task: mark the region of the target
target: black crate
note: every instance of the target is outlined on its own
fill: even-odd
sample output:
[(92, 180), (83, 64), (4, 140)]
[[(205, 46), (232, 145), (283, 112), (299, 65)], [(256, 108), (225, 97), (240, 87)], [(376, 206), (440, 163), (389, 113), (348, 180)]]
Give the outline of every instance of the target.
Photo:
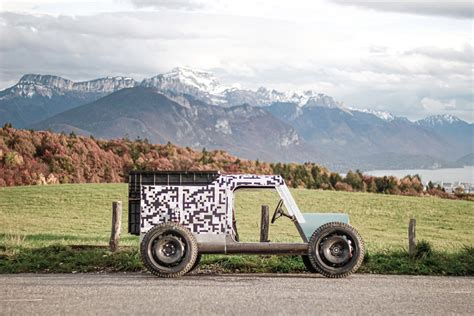
[(128, 229), (129, 233), (135, 235), (139, 235), (140, 233), (140, 199), (129, 199), (129, 203), (128, 224)]
[(139, 235), (140, 231), (140, 194), (142, 185), (184, 185), (188, 186), (193, 185), (198, 185), (200, 186), (212, 183), (219, 175), (219, 171), (133, 171), (129, 173), (129, 221), (128, 230), (130, 234)]

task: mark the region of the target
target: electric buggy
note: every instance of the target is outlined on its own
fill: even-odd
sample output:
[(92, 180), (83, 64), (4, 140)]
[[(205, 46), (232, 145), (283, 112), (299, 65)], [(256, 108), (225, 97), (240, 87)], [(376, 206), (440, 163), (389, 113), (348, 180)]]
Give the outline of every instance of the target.
[[(302, 256), (303, 261), (308, 270), (332, 278), (345, 277), (355, 272), (361, 265), (365, 252), (364, 243), (360, 235), (349, 223), (349, 215), (340, 213), (302, 213), (298, 207), (282, 177), (277, 175), (223, 174), (216, 171), (162, 171), (156, 172), (134, 171), (129, 174), (129, 233), (140, 236), (140, 254), (145, 267), (153, 274), (160, 277), (178, 277), (194, 269), (199, 263), (202, 254), (252, 254), (297, 255)], [(268, 241), (268, 235), (261, 238), (261, 242), (239, 242), (235, 218), (234, 193), (242, 188), (253, 189), (276, 189), (280, 198), (271, 220), (271, 224), (282, 216), (292, 220), (302, 240), (297, 243), (284, 243)], [(269, 215), (262, 212), (262, 228), (269, 225)]]

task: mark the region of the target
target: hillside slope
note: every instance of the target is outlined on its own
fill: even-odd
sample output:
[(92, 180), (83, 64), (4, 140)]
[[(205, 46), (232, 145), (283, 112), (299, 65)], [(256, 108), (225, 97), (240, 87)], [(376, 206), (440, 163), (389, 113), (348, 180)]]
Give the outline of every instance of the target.
[[(468, 150), (464, 144), (452, 139), (450, 134), (435, 133), (432, 129), (421, 125), (415, 124), (404, 118), (394, 117), (386, 120), (370, 113), (338, 107), (306, 106), (301, 108), (293, 104), (283, 103), (274, 103), (267, 109), (274, 115), (288, 124), (294, 127), (304, 140), (327, 154), (333, 163), (339, 162), (344, 163), (350, 158), (364, 166), (370, 161), (375, 168), (377, 164), (374, 157), (383, 155), (397, 157), (411, 158), (414, 164), (419, 158), (440, 162), (445, 161), (453, 161)], [(436, 157), (436, 160), (426, 156)]]
[(152, 88), (136, 87), (118, 91), (96, 101), (59, 114), (38, 124), (31, 126), (35, 129), (51, 129), (58, 132), (73, 132), (109, 139), (123, 137), (147, 139), (154, 143), (165, 143), (169, 141), (184, 146), (188, 146), (198, 149), (224, 149), (235, 155), (251, 159), (262, 159), (268, 161), (289, 161), (296, 160), (294, 153), (298, 153), (297, 160), (317, 160), (316, 150), (307, 150), (293, 128), (279, 120), (262, 108), (243, 105), (225, 108), (209, 105), (189, 97), (178, 102)]
[(81, 136), (21, 130), (8, 127), (0, 128), (0, 186), (6, 186), (30, 184), (123, 182), (131, 169), (161, 170), (218, 170), (227, 172), (272, 173), (269, 163), (257, 163), (252, 161), (242, 160), (223, 151), (195, 151), (189, 148), (178, 147), (169, 143), (165, 145), (154, 145), (142, 140), (138, 141), (131, 141), (127, 139), (120, 139), (107, 141)]

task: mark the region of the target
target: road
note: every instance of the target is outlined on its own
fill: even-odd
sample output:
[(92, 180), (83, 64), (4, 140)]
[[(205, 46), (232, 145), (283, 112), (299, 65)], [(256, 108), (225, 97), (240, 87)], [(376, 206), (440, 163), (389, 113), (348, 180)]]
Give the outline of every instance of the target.
[(400, 314), (444, 314), (449, 313), (474, 314), (474, 278), (407, 276), (355, 275), (345, 279), (328, 279), (315, 275), (305, 274), (295, 275), (277, 274), (259, 275), (253, 274), (221, 275), (192, 275), (177, 279), (159, 279), (146, 274), (23, 274), (21, 275), (0, 275), (0, 315), (11, 315), (40, 314), (44, 315), (67, 314), (160, 314), (226, 315), (231, 314), (247, 315), (304, 314)]

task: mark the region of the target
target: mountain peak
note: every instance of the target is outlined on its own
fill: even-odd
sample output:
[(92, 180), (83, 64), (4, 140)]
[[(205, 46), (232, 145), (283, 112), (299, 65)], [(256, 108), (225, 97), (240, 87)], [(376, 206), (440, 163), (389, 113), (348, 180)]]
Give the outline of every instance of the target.
[(464, 121), (453, 115), (449, 114), (445, 114), (441, 115), (433, 115), (417, 121), (416, 123), (420, 125), (430, 125), (432, 126), (439, 125), (456, 124), (454, 123), (464, 122)]
[(24, 74), (21, 78), (17, 84), (11, 88), (10, 87), (10, 92), (14, 95), (20, 96), (22, 97), (31, 98), (36, 95), (51, 98), (54, 92), (54, 91), (67, 90), (72, 89), (73, 83), (72, 81), (61, 77), (52, 75), (30, 74)]
[(37, 96), (51, 98), (54, 94), (61, 95), (72, 92), (89, 93), (110, 93), (121, 89), (135, 86), (136, 82), (134, 79), (120, 76), (114, 77), (106, 77), (88, 81), (77, 82), (57, 76), (52, 75), (32, 74), (26, 74), (22, 76), (17, 84), (7, 90), (13, 95), (30, 98)]
[(350, 108), (351, 111), (356, 111), (370, 114), (374, 115), (383, 120), (390, 122), (391, 121), (393, 121), (397, 118), (391, 113), (386, 111), (382, 111), (369, 109), (358, 109)]
[(169, 72), (163, 73), (149, 79), (143, 80), (142, 85), (155, 87), (156, 88), (167, 90), (173, 90), (175, 89), (183, 91), (175, 91), (179, 93), (182, 92), (187, 93), (191, 90), (207, 93), (211, 93), (217, 90), (221, 90), (219, 82), (212, 73), (206, 71), (185, 67), (176, 67)]
[(344, 106), (342, 102), (337, 101), (332, 97), (321, 93), (317, 93), (313, 91), (309, 90), (303, 92), (302, 97), (300, 102), (305, 104), (302, 104), (307, 107), (311, 107), (315, 106), (317, 107), (340, 108), (344, 108)]
[(61, 77), (52, 75), (32, 74), (25, 74), (20, 78), (19, 83), (33, 83), (45, 85), (49, 86), (53, 85), (64, 84), (72, 84), (72, 81)]

